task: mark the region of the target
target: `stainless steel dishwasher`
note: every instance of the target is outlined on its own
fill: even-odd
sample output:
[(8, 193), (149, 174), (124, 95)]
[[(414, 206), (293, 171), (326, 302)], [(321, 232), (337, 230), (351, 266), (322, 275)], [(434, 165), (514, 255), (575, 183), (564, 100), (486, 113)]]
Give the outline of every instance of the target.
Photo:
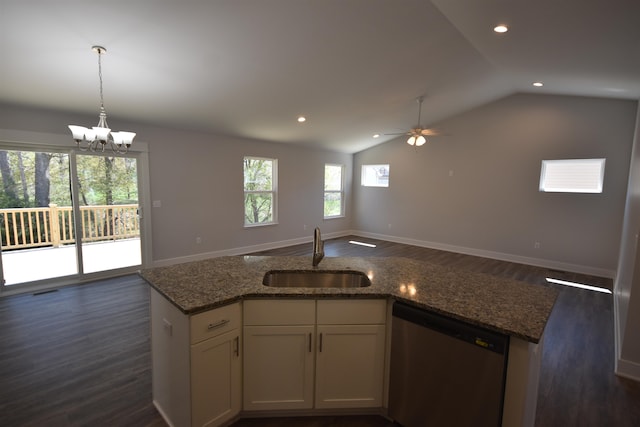
[(389, 417), (404, 427), (445, 427), (487, 426), (496, 427), (501, 425), (509, 337), (504, 335), (401, 303), (396, 302), (393, 308), (389, 403)]

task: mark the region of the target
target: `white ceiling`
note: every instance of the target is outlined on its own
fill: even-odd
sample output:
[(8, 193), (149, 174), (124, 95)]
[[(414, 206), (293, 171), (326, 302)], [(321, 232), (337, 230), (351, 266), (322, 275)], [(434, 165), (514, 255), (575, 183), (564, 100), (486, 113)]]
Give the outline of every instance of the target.
[[(391, 139), (384, 134), (405, 130), (417, 124), (417, 96), (425, 95), (421, 124), (432, 125), (443, 119), (517, 91), (640, 99), (640, 0), (224, 0), (192, 1), (131, 0), (102, 1), (0, 0), (0, 102), (69, 111), (71, 121), (76, 113), (99, 113), (97, 55), (89, 49), (96, 44), (107, 47), (103, 62), (105, 105), (112, 128), (120, 130), (118, 120), (138, 122), (317, 147), (352, 153)], [(491, 30), (498, 22), (510, 25), (510, 31), (500, 36)], [(302, 125), (295, 120), (301, 113), (309, 119)], [(532, 88), (531, 83), (543, 80), (544, 88)]]

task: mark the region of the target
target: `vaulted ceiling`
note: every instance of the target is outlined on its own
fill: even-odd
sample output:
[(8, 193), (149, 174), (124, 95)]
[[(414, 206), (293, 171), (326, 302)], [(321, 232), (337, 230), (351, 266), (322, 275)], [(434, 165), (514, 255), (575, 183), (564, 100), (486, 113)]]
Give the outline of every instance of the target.
[[(159, 0), (97, 1), (3, 0), (0, 4), (0, 102), (67, 111), (71, 120), (80, 113), (97, 116), (99, 104), (97, 56), (91, 49), (92, 44), (108, 48), (102, 61), (105, 103), (110, 125), (117, 130), (121, 120), (304, 145), (352, 153), (391, 139), (386, 133), (402, 132), (418, 124), (416, 97), (423, 95), (422, 124), (431, 125), (453, 115), (516, 92), (531, 92), (640, 99), (640, 0), (257, 0), (163, 1)], [(492, 30), (498, 24), (508, 24), (509, 32), (499, 35)], [(302, 114), (308, 118), (302, 125), (295, 120)], [(531, 86), (536, 80), (545, 83), (541, 89)]]

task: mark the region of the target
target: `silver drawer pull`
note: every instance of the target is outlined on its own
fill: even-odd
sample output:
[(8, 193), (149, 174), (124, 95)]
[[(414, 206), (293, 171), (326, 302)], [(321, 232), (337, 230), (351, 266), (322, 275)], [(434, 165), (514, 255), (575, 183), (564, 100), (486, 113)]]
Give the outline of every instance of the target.
[(231, 321), (227, 319), (223, 319), (215, 323), (210, 323), (207, 327), (208, 331), (224, 326), (230, 322)]

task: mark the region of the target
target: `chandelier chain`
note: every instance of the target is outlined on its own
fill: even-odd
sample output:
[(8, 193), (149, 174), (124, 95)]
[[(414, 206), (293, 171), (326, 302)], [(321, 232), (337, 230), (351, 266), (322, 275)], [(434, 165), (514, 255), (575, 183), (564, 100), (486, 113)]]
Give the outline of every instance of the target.
[(103, 85), (103, 81), (102, 68), (101, 60), (103, 52), (101, 48), (98, 51), (98, 56), (99, 86), (101, 105), (102, 108), (104, 109)]

